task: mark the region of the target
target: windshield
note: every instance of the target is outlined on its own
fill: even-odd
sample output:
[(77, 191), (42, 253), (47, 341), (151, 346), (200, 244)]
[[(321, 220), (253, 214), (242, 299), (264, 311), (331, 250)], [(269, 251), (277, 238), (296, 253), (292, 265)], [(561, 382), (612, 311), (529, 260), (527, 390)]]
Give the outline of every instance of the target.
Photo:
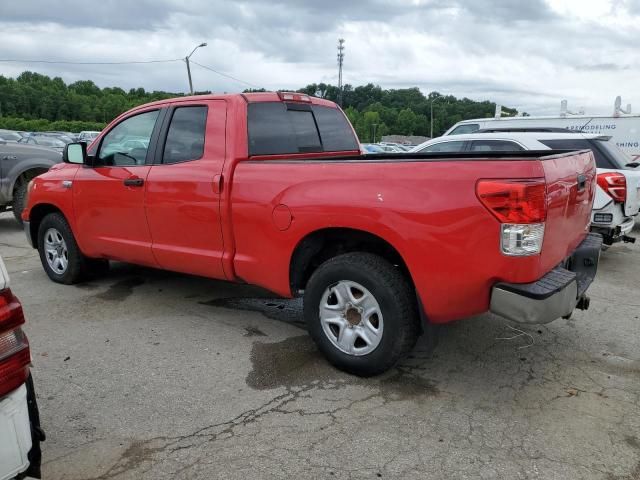
[(605, 140), (598, 140), (597, 143), (601, 149), (605, 151), (610, 158), (612, 162), (616, 163), (620, 169), (628, 169), (631, 167), (626, 167), (627, 164), (634, 162), (634, 160), (626, 153), (616, 146), (613, 142)]

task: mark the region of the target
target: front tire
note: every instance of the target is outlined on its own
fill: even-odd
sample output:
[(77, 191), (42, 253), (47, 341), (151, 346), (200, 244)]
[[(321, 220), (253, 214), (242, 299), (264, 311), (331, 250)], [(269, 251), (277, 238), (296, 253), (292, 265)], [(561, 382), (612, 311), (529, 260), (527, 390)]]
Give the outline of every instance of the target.
[(13, 214), (16, 220), (22, 225), (23, 222), (21, 216), (23, 210), (25, 206), (25, 200), (27, 192), (28, 185), (28, 181), (20, 180), (14, 189), (12, 203), (11, 203)]
[(55, 282), (65, 284), (72, 284), (77, 283), (83, 279), (87, 269), (87, 259), (81, 252), (76, 242), (70, 227), (64, 216), (58, 212), (46, 215), (40, 224), (38, 231), (38, 249), (43, 267), (49, 278)]
[(369, 253), (349, 253), (334, 257), (321, 265), (312, 275), (305, 289), (304, 300), (304, 315), (310, 334), (320, 350), (334, 366), (346, 372), (361, 376), (371, 376), (383, 373), (394, 365), (398, 360), (412, 349), (419, 335), (419, 318), (414, 290), (405, 275), (383, 258)]

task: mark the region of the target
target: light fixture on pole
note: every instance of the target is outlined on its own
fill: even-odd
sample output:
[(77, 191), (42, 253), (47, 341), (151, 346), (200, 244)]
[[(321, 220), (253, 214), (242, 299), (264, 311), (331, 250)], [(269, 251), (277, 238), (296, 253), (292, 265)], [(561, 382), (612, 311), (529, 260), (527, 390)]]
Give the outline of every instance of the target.
[(193, 87), (191, 74), (190, 69), (189, 59), (198, 48), (207, 46), (207, 42), (203, 42), (192, 50), (190, 54), (185, 57), (185, 60), (187, 68), (188, 78), (189, 82), (190, 94), (193, 95)]

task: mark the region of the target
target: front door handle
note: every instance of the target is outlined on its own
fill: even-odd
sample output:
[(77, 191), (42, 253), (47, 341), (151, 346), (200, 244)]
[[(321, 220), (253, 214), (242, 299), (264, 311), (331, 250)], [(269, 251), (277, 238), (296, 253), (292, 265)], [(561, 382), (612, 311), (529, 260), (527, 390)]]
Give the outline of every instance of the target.
[(134, 187), (139, 187), (143, 185), (145, 181), (141, 178), (128, 178), (123, 181), (123, 182), (125, 186)]

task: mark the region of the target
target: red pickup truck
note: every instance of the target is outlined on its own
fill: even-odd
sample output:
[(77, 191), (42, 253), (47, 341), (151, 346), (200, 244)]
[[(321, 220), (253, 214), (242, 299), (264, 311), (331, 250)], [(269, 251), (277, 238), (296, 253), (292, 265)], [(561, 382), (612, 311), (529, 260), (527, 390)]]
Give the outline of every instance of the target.
[(21, 213), (28, 239), (39, 251), (44, 269), (53, 281), (70, 284), (116, 260), (208, 277), (258, 285), (285, 297), (304, 296), (304, 314), (310, 333), (321, 351), (335, 366), (358, 375), (372, 375), (385, 371), (410, 349), (427, 325), (445, 323), (491, 310), (516, 322), (545, 323), (589, 305), (585, 292), (595, 275), (602, 239), (588, 233), (596, 176), (591, 152), (508, 152), (473, 154), (414, 154), (361, 155), (357, 137), (342, 111), (332, 102), (295, 93), (254, 93), (179, 98), (140, 106), (116, 118), (91, 145), (69, 144), (63, 162), (30, 182), (26, 209)]

